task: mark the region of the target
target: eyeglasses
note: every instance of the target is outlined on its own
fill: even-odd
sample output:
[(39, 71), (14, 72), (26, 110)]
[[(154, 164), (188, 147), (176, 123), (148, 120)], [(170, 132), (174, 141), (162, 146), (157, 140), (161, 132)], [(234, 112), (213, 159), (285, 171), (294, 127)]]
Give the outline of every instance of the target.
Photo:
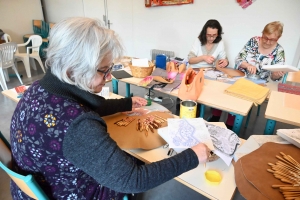
[(212, 38), (213, 39), (217, 37), (219, 35), (215, 34), (214, 35), (208, 34), (206, 34), (207, 39), (208, 38)]
[(263, 35), (262, 38), (264, 42), (268, 42), (269, 41), (271, 43), (277, 42), (279, 40), (277, 39), (271, 38), (271, 39)]
[(104, 74), (104, 79), (107, 79), (108, 75), (110, 75), (111, 72), (114, 65), (114, 63), (112, 63), (112, 65), (105, 71), (104, 71), (97, 69), (97, 72), (100, 72)]

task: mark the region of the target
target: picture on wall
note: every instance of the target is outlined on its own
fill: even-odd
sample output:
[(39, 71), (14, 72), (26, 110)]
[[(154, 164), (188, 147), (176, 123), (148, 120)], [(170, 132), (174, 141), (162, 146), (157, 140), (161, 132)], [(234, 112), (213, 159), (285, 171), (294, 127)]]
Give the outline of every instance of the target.
[(255, 0), (237, 0), (237, 1), (242, 8), (244, 9), (251, 5)]
[(193, 0), (145, 0), (145, 7), (152, 7), (163, 6), (180, 5), (189, 4), (193, 3)]

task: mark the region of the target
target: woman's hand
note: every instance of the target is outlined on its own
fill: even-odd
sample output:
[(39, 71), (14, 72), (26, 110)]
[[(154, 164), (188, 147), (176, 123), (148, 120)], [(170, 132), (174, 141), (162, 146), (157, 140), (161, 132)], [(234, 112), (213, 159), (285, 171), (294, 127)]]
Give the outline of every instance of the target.
[(212, 56), (208, 55), (204, 55), (204, 61), (209, 64), (212, 64), (215, 60), (216, 59)]
[(281, 78), (283, 75), (284, 77), (285, 72), (281, 71), (275, 71), (271, 73), (271, 79), (273, 80), (277, 80)]
[(143, 99), (145, 98), (137, 97), (132, 97), (132, 108), (138, 108), (146, 105), (147, 104), (147, 100)]
[(227, 67), (228, 63), (228, 60), (226, 59), (222, 59), (218, 61), (217, 65), (222, 68), (223, 68)]
[(251, 74), (256, 74), (256, 72), (257, 68), (254, 66), (250, 64), (247, 64), (247, 68), (246, 66), (247, 71)]
[(210, 150), (205, 144), (201, 143), (200, 143), (195, 146), (191, 148), (196, 154), (198, 158), (199, 162), (200, 163), (204, 163), (208, 161), (208, 158), (210, 154)]

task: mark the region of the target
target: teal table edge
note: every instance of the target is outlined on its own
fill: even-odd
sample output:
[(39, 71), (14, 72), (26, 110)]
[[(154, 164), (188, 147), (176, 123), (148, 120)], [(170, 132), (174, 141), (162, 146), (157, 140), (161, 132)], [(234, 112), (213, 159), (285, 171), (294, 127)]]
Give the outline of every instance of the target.
[(133, 96), (130, 92), (130, 84), (128, 83), (126, 83), (126, 97), (132, 97)]
[(276, 125), (276, 121), (275, 120), (267, 119), (266, 126), (265, 125), (264, 135), (273, 135), (274, 130)]
[(250, 119), (253, 106), (252, 106), (247, 116), (246, 123), (245, 124), (245, 128), (249, 127), (248, 126), (249, 121)]
[[(267, 119), (266, 126), (265, 125), (264, 135), (273, 135), (274, 129), (275, 131), (276, 122), (275, 120)], [(288, 73), (287, 73), (283, 76), (282, 83), (286, 83), (286, 81)]]
[[(119, 80), (114, 78), (112, 80), (113, 93), (115, 94), (119, 94), (118, 90), (118, 86)], [(130, 92), (130, 84), (128, 83), (126, 83), (126, 95), (124, 96), (128, 97), (132, 97), (133, 96)]]
[[(236, 133), (238, 136), (242, 125), (242, 124), (244, 117), (243, 115), (242, 117), (242, 115), (230, 112), (230, 114), (234, 115), (235, 117), (235, 119), (232, 131)], [(201, 104), (200, 117), (203, 118), (204, 118), (205, 105), (203, 104)]]
[(119, 80), (113, 78), (112, 80), (112, 84), (113, 92), (114, 94), (118, 94), (118, 84)]
[(204, 113), (205, 109), (205, 105), (203, 104), (201, 104), (200, 114), (200, 118), (204, 118), (204, 115), (205, 111)]
[(244, 117), (243, 115), (242, 117), (242, 115), (230, 112), (230, 114), (234, 115), (235, 117), (235, 119), (232, 130), (234, 132), (238, 135), (239, 135), (240, 129), (241, 129)]

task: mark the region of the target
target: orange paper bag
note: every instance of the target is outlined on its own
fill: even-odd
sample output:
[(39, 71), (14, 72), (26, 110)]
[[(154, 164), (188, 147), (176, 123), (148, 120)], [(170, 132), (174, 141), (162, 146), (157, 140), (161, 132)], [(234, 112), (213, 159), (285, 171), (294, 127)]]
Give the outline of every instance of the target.
[(204, 81), (204, 74), (202, 69), (197, 73), (191, 68), (189, 68), (186, 72), (183, 79), (182, 78), (182, 82), (179, 88), (178, 97), (182, 100), (192, 100), (196, 101), (199, 97), (203, 87)]

